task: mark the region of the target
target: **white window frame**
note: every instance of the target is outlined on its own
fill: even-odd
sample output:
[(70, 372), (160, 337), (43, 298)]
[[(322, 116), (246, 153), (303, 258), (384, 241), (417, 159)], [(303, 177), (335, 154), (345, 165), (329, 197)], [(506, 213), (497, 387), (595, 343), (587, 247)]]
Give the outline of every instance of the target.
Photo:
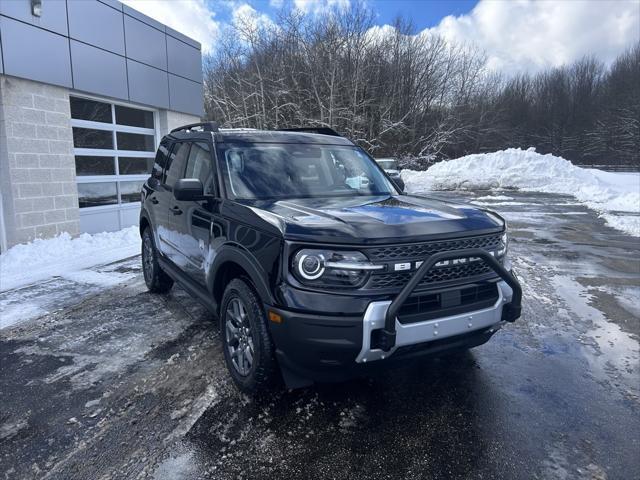
[[(119, 183), (130, 181), (144, 181), (149, 178), (149, 174), (119, 174), (119, 157), (154, 158), (160, 141), (159, 120), (159, 111), (155, 109), (127, 102), (122, 102), (109, 99), (71, 92), (68, 96), (109, 104), (111, 108), (111, 123), (99, 122), (71, 118), (71, 128), (75, 127), (108, 131), (112, 133), (114, 149), (74, 148), (74, 161), (76, 156), (95, 156), (114, 157), (114, 175), (105, 175), (85, 176), (76, 174), (76, 184), (101, 183), (115, 183), (117, 195), (115, 204), (90, 207), (83, 207), (79, 209), (81, 214), (111, 210), (117, 210), (125, 208), (140, 208), (140, 202), (128, 202), (122, 203)], [(154, 128), (136, 127), (116, 124), (115, 105), (153, 112)], [(148, 135), (152, 135), (154, 139), (154, 151), (144, 151), (119, 150), (117, 146), (117, 132), (132, 133)]]

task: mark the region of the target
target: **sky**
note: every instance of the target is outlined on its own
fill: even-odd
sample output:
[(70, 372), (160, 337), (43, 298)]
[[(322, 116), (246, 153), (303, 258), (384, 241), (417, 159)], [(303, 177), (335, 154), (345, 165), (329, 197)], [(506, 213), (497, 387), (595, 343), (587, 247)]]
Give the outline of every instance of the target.
[(331, 8), (346, 8), (353, 2), (362, 2), (374, 12), (377, 26), (390, 25), (397, 15), (410, 19), (418, 33), (437, 33), (450, 43), (474, 44), (486, 53), (488, 67), (502, 73), (509, 74), (539, 71), (546, 68), (565, 65), (586, 55), (593, 55), (608, 63), (632, 44), (640, 40), (640, 0), (121, 0), (132, 7), (200, 42), (204, 53), (211, 53), (224, 26), (245, 18), (268, 26), (276, 23), (276, 13), (282, 8), (295, 8), (310, 15), (317, 15)]

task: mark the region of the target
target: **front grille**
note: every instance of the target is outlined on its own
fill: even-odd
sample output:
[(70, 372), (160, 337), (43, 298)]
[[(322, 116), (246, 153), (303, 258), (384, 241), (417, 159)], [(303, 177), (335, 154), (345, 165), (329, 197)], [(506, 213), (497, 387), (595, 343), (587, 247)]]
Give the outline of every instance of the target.
[[(371, 247), (364, 249), (368, 257), (375, 262), (383, 261), (396, 263), (421, 261), (425, 260), (434, 253), (472, 248), (481, 248), (491, 252), (500, 249), (501, 233), (489, 235), (433, 242), (375, 247)], [(445, 284), (461, 284), (495, 277), (496, 275), (490, 267), (482, 260), (472, 262), (433, 268), (427, 273), (417, 287), (417, 291)], [(415, 273), (415, 269), (411, 271), (389, 272), (390, 271), (372, 274), (365, 288), (375, 290), (397, 290), (403, 287)]]
[(465, 287), (436, 293), (416, 295), (409, 298), (401, 307), (398, 313), (398, 320), (404, 324), (413, 323), (451, 315), (461, 314), (490, 307), (495, 304), (499, 297), (497, 284), (493, 282), (486, 282)]
[[(493, 270), (482, 261), (479, 261), (471, 263), (458, 265), (450, 267), (443, 267), (435, 268), (428, 272), (418, 285), (418, 289), (426, 287), (434, 284), (473, 278), (491, 273)], [(370, 280), (370, 288), (377, 289), (382, 289), (403, 287), (416, 272), (399, 272), (397, 273), (392, 273), (373, 275)]]
[(499, 247), (501, 234), (489, 235), (440, 241), (411, 244), (374, 247), (366, 248), (365, 251), (367, 255), (372, 261), (383, 260), (398, 260), (423, 259), (435, 253), (439, 252), (457, 250), (472, 248), (481, 248), (489, 250)]

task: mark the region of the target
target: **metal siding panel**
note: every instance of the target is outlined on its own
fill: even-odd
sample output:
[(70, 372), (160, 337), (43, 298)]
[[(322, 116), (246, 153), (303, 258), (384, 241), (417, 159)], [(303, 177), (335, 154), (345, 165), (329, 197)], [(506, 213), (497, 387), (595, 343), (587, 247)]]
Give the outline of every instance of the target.
[(70, 37), (85, 42), (121, 55), (125, 55), (124, 42), (123, 14), (104, 4), (96, 1), (78, 0), (68, 0), (68, 9)]
[(140, 21), (145, 23), (163, 32), (165, 31), (165, 26), (161, 23), (128, 6), (123, 4), (123, 12), (128, 15), (139, 20)]
[(100, 1), (100, 2), (110, 6), (115, 9), (121, 12), (122, 12), (122, 5), (119, 1), (115, 0), (97, 0)]
[(126, 66), (124, 57), (87, 45), (71, 40), (71, 52), (73, 67), (74, 88), (91, 93), (105, 95), (120, 99), (128, 100), (128, 94), (126, 70)]
[(177, 75), (188, 78), (197, 82), (202, 82), (202, 60), (200, 51), (170, 36), (167, 36), (168, 71)]
[(199, 116), (203, 115), (203, 97), (202, 84), (169, 74), (170, 109), (176, 111), (188, 113)]
[(167, 69), (167, 55), (165, 39), (165, 34), (135, 19), (125, 15), (126, 49), (127, 57), (152, 66), (165, 70)]
[(128, 59), (127, 61), (129, 80), (129, 88), (130, 100), (136, 102), (162, 108), (169, 108), (168, 80), (166, 72)]
[(36, 17), (31, 14), (31, 4), (30, 0), (0, 0), (0, 13), (41, 28), (53, 31), (66, 36), (68, 36), (66, 3), (63, 1), (42, 1), (42, 13), (41, 17)]
[(184, 42), (201, 51), (201, 44), (193, 39), (167, 26), (165, 26), (166, 33), (171, 36), (175, 37), (175, 38)]
[(2, 33), (3, 61), (6, 74), (57, 85), (68, 87), (72, 86), (68, 39), (48, 31), (28, 25), (6, 17), (0, 17), (0, 29)]
[(2, 44), (2, 36), (0, 31), (0, 74), (3, 74), (4, 72), (3, 63)]

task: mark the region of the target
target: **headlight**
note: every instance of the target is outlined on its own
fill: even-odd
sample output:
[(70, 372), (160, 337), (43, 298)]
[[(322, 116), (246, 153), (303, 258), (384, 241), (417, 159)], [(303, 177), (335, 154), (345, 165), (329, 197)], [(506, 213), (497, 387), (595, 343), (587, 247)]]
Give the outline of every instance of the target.
[(505, 225), (505, 229), (501, 237), (500, 244), (498, 249), (496, 253), (498, 257), (503, 257), (506, 255), (508, 248), (508, 233)]
[(370, 263), (365, 255), (357, 251), (339, 251), (312, 249), (302, 249), (295, 254), (291, 263), (292, 271), (297, 280), (306, 285), (323, 287), (358, 287), (362, 285), (372, 270), (384, 269), (384, 265), (377, 265)]

